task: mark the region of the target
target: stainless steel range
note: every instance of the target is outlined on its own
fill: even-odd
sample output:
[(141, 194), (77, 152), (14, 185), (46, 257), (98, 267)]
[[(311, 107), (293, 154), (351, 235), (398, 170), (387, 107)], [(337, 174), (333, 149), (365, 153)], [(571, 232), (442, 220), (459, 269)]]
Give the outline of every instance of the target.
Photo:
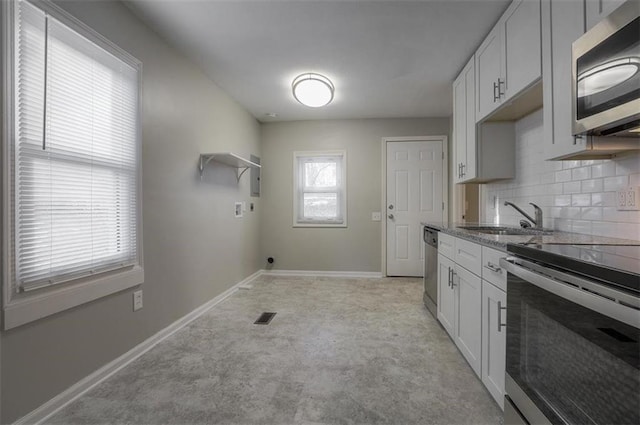
[(640, 246), (626, 246), (508, 245), (509, 257), (499, 262), (507, 271), (507, 352), (505, 390), (505, 424), (640, 424)]

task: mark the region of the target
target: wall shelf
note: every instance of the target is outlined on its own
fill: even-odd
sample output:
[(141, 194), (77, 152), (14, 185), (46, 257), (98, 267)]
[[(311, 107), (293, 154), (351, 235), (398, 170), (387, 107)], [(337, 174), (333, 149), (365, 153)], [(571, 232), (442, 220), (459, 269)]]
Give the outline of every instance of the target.
[(208, 153), (200, 154), (199, 161), (199, 167), (200, 177), (202, 178), (204, 167), (211, 161), (237, 169), (237, 178), (238, 182), (243, 174), (250, 168), (254, 168), (261, 169), (260, 165), (249, 160), (241, 157), (233, 153), (225, 152), (218, 153)]

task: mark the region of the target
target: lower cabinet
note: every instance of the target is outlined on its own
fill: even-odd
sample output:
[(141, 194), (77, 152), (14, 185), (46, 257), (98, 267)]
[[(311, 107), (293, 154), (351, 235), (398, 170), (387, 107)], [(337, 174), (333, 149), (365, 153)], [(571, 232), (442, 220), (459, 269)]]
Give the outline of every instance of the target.
[(452, 288), (452, 273), (455, 268), (455, 263), (450, 259), (439, 253), (438, 258), (438, 296), (437, 317), (441, 324), (450, 335), (454, 335), (455, 329), (455, 292)]
[(450, 259), (440, 254), (438, 264), (438, 319), (441, 323), (477, 375), (481, 378), (481, 298), (482, 282), (480, 278), (454, 262)]
[(483, 279), (482, 284), (482, 381), (497, 403), (503, 408), (504, 398), (505, 364), (506, 360), (506, 293), (500, 289)]
[(439, 250), (438, 259), (438, 319), (469, 364), (499, 405), (503, 409), (506, 351), (506, 273), (498, 266), (500, 258), (507, 254), (481, 245), (445, 234), (445, 239), (452, 249)]
[(464, 268), (456, 264), (455, 274), (453, 280), (453, 284), (456, 294), (456, 315), (455, 342), (458, 347), (477, 375), (481, 377), (481, 321), (477, 319), (481, 316), (481, 299), (482, 283), (481, 278), (470, 272)]

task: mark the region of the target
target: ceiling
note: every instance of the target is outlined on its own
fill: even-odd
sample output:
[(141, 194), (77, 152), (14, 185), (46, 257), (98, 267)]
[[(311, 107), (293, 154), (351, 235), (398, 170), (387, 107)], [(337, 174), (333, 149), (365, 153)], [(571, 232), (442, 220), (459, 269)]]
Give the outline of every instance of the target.
[[(207, 75), (260, 121), (281, 121), (311, 119), (335, 119), (450, 116), (452, 112), (451, 83), (511, 0), (352, 1), (340, 0), (299, 0), (295, 1), (253, 0), (129, 0), (125, 3), (144, 21), (204, 70)], [(334, 102), (323, 108), (309, 108), (298, 103), (291, 94), (291, 81), (302, 72), (321, 73), (332, 80), (336, 88)], [(276, 113), (277, 117), (268, 117), (268, 113)]]

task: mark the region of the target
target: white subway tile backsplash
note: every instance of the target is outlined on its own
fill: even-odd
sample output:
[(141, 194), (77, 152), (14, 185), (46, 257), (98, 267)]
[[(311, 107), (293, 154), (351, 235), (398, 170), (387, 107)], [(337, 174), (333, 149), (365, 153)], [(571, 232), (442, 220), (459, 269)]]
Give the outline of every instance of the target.
[(571, 196), (569, 195), (562, 195), (560, 196), (556, 196), (555, 199), (555, 206), (562, 207), (570, 206), (571, 204)]
[(626, 176), (609, 177), (604, 179), (604, 191), (615, 191), (623, 187), (628, 186), (629, 177), (625, 175)]
[(581, 192), (584, 193), (600, 192), (603, 191), (603, 179), (593, 179), (589, 180), (583, 180), (581, 183)]
[(572, 170), (568, 169), (567, 170), (557, 171), (555, 174), (555, 181), (558, 182), (566, 182), (571, 181), (572, 177)]
[(592, 177), (597, 178), (615, 176), (616, 170), (616, 165), (613, 161), (603, 162), (603, 163), (592, 166)]
[(583, 167), (579, 168), (575, 168), (571, 170), (572, 172), (571, 180), (583, 180), (587, 179), (591, 177), (591, 168), (589, 167)]
[(608, 160), (544, 161), (541, 142), (543, 125), (541, 111), (537, 111), (516, 123), (516, 177), (511, 180), (487, 184), (485, 192), (489, 199), (496, 195), (500, 201), (499, 208), (494, 209), (491, 202), (485, 203), (484, 213), (487, 222), (516, 225), (523, 217), (513, 209), (502, 205), (506, 199), (534, 214), (528, 203), (533, 201), (542, 208), (545, 216), (544, 225), (558, 230), (606, 236), (640, 240), (640, 211), (618, 211), (616, 205), (616, 190), (630, 185), (640, 185), (640, 152), (633, 152)]
[(571, 196), (571, 205), (574, 206), (590, 206), (591, 204), (591, 195), (589, 194), (575, 194)]
[(581, 182), (579, 181), (573, 181), (569, 182), (563, 183), (563, 193), (566, 194), (573, 194), (580, 193), (581, 191)]
[(586, 220), (602, 220), (603, 214), (603, 208), (599, 207), (588, 207), (586, 208), (582, 208), (581, 211), (581, 219)]

